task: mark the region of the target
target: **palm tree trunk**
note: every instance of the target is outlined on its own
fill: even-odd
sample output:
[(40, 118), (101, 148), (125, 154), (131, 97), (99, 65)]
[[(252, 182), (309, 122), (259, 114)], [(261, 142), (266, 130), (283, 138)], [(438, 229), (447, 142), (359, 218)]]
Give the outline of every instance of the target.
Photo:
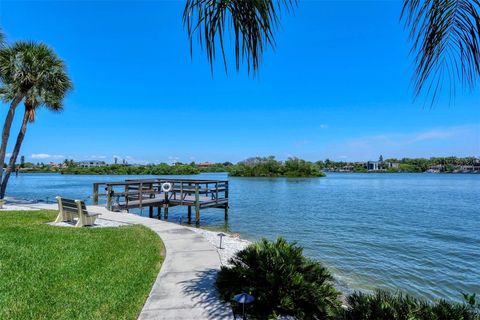
[[(2, 135), (2, 139), (0, 149), (0, 180), (3, 180), (3, 175), (5, 159), (8, 140), (9, 139), (11, 126), (14, 118), (16, 108), (23, 98), (24, 97), (20, 95), (16, 95), (12, 102), (11, 102), (9, 110), (7, 114), (3, 128)], [(3, 196), (0, 195), (0, 199), (3, 199)]]
[(15, 164), (20, 151), (21, 146), (23, 142), (26, 132), (29, 119), (29, 115), (26, 109), (23, 118), (21, 127), (17, 137), (16, 143), (12, 152), (9, 163), (1, 184), (0, 189), (0, 199), (3, 199), (5, 195), (6, 189), (11, 172), (15, 169)]

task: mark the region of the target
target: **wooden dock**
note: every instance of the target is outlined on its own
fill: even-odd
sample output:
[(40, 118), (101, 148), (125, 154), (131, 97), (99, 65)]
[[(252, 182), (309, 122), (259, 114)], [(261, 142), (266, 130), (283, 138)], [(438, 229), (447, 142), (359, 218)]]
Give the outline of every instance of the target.
[(191, 223), (192, 206), (195, 211), (195, 221), (198, 225), (200, 221), (200, 210), (206, 208), (219, 208), (224, 209), (225, 220), (228, 220), (228, 195), (229, 191), (228, 181), (222, 180), (201, 180), (179, 179), (139, 179), (137, 180), (127, 180), (119, 182), (98, 182), (93, 184), (93, 204), (98, 205), (100, 200), (104, 200), (107, 209), (111, 211), (117, 211), (149, 207), (149, 217), (154, 218), (154, 208), (157, 208), (157, 218), (160, 220), (163, 208), (164, 219), (168, 219), (168, 211), (169, 207), (180, 206), (187, 206), (187, 221)]

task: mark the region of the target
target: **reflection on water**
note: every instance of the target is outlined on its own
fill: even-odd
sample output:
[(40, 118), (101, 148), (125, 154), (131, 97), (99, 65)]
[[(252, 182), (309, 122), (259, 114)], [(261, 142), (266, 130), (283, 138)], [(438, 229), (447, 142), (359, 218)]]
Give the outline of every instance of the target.
[[(300, 179), (278, 178), (230, 178), (230, 205), (228, 227), (224, 221), (223, 209), (207, 209), (201, 211), (202, 227), (240, 233), (243, 237), (252, 240), (262, 237), (272, 238), (281, 235), (304, 246), (307, 255), (321, 260), (329, 266), (339, 278), (353, 288), (369, 289), (378, 288), (398, 289), (429, 298), (460, 299), (460, 292), (480, 292), (480, 205), (480, 175), (390, 174), (330, 174), (326, 178)], [(73, 176), (50, 174), (22, 174), (12, 178), (7, 195), (19, 198), (51, 200), (57, 195), (90, 201), (93, 181), (116, 181), (128, 178), (148, 178), (152, 176)], [(169, 221), (186, 223), (186, 207), (179, 206), (169, 209)], [(213, 179), (227, 179), (226, 174), (203, 174), (200, 178)], [(148, 215), (148, 210), (144, 210), (135, 213)]]

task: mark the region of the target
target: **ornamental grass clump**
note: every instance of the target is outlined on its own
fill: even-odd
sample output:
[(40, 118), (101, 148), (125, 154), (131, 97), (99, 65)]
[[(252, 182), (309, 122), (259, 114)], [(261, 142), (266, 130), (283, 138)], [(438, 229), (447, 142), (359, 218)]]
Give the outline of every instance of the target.
[(332, 277), (328, 270), (320, 263), (303, 256), (303, 249), (294, 243), (288, 243), (284, 238), (279, 238), (274, 242), (263, 239), (238, 252), (229, 262), (230, 267), (222, 266), (217, 279), (216, 284), (222, 298), (226, 301), (231, 302), (234, 295), (243, 292), (247, 292), (255, 297), (254, 302), (245, 309), (251, 318), (263, 319), (274, 318), (278, 316), (293, 316), (299, 319), (323, 319), (335, 315), (340, 307), (339, 295), (332, 283)]
[[(430, 302), (407, 295), (399, 293), (395, 294), (383, 291), (377, 291), (371, 294), (356, 292), (348, 296), (347, 301), (347, 307), (342, 318), (345, 320), (421, 320), (480, 320), (480, 315), (475, 301), (475, 297), (473, 294), (473, 303), (470, 301), (466, 304), (445, 301), (441, 300), (434, 302)], [(471, 299), (472, 296), (467, 296)]]

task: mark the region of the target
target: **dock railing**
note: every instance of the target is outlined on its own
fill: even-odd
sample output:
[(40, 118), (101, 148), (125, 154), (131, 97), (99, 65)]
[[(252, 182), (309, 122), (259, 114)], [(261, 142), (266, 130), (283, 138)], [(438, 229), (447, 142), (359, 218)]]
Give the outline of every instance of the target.
[[(127, 210), (133, 208), (138, 208), (149, 207), (151, 218), (153, 215), (153, 208), (157, 206), (160, 217), (161, 208), (165, 209), (165, 216), (168, 216), (168, 207), (177, 206), (188, 206), (189, 220), (191, 215), (191, 207), (194, 206), (196, 213), (196, 221), (198, 222), (200, 218), (200, 209), (205, 208), (224, 208), (226, 220), (228, 216), (228, 202), (229, 188), (228, 181), (224, 180), (202, 180), (180, 179), (142, 179), (140, 180), (127, 180), (119, 182), (97, 182), (93, 184), (93, 204), (98, 205), (104, 203), (108, 210)], [(162, 191), (162, 185), (167, 183), (171, 184), (171, 190), (167, 192)]]

